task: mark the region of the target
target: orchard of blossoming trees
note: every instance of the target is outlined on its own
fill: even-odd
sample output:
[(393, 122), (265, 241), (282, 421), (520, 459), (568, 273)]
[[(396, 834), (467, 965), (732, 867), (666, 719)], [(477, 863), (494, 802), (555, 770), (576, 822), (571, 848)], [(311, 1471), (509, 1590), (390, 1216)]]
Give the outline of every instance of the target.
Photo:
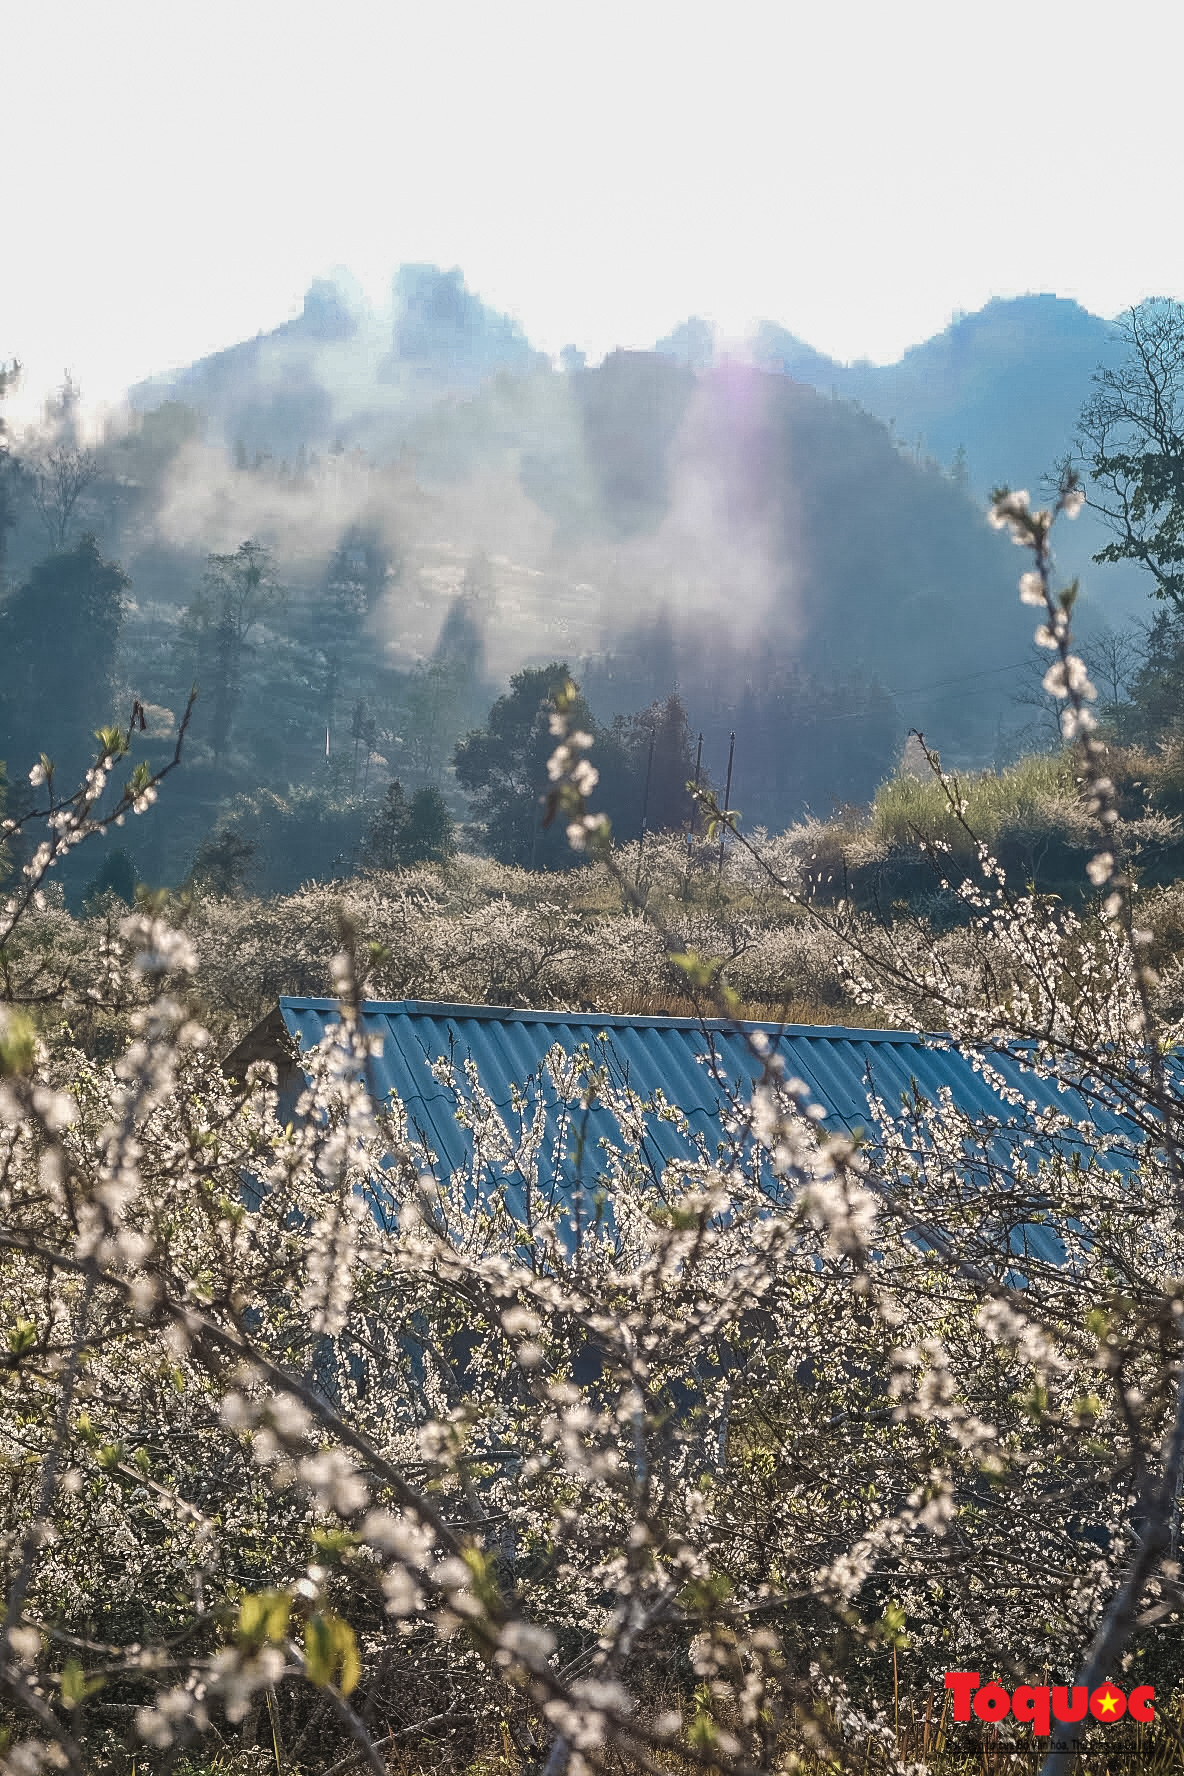
[[(132, 912), (69, 922), (47, 888), (58, 857), (149, 810), (165, 773), (120, 772), (134, 734), (104, 729), (98, 759), (74, 795), (35, 770), (41, 830), (0, 916), (0, 1436), (3, 1754), (8, 1771), (487, 1770), (954, 1770), (967, 1756), (1057, 1771), (1098, 1739), (1149, 1769), (1172, 1754), (1180, 1647), (1179, 1499), (1184, 1438), (1184, 1184), (1174, 1026), (1092, 711), (1095, 690), (1071, 640), (1072, 597), (1051, 580), (1050, 531), (1081, 499), (1070, 477), (1050, 512), (1003, 492), (992, 515), (1028, 554), (1022, 579), (1095, 835), (1078, 901), (1029, 893), (968, 833), (966, 798), (930, 755), (953, 835), (931, 841), (931, 863), (963, 915), (945, 928), (812, 892), (794, 852), (733, 838), (724, 913), (677, 891), (678, 858), (614, 853), (596, 811), (596, 764), (563, 689), (554, 698), (551, 812), (616, 902), (657, 990), (730, 1016), (737, 991), (716, 965), (739, 901), (795, 907), (777, 942), (832, 957), (841, 1002), (882, 1023), (946, 1029), (994, 1083), (1001, 1050), (1070, 1092), (1056, 1111), (1000, 1088), (998, 1116), (971, 1115), (952, 1100), (869, 1103), (867, 1132), (825, 1132), (808, 1092), (752, 1034), (753, 1089), (688, 1160), (656, 1179), (638, 1158), (646, 1121), (678, 1107), (641, 1101), (588, 1057), (552, 1056), (550, 1088), (570, 1109), (558, 1150), (543, 1156), (533, 1095), (458, 1105), (483, 1164), (529, 1186), (545, 1163), (567, 1180), (527, 1215), (424, 1162), (399, 1104), (374, 1102), (358, 1005), (369, 987), (410, 992), (432, 875), (366, 878), (335, 933), (330, 985), (344, 1011), (336, 1033), (308, 1058), (309, 1082), (294, 1120), (281, 1127), (267, 1067), (233, 1084), (219, 1066), (227, 1032), (259, 1009), (234, 1002), (230, 974), (279, 949), (235, 907), (147, 897)], [(1012, 1716), (984, 1732), (953, 1720), (944, 1673), (975, 1671), (1010, 1695), (1026, 1684), (1155, 1689), (1155, 1721), (1063, 1726), (1047, 1741)], [(503, 893), (521, 1004), (573, 964), (580, 910), (566, 904), (531, 926)], [(442, 909), (457, 972), (500, 967), (477, 892), (472, 906)], [(619, 1138), (585, 1152), (578, 1131), (593, 1101), (611, 1112)], [(366, 941), (384, 891), (396, 895), (384, 948)], [(322, 942), (328, 899), (305, 909), (307, 956)], [(707, 845), (735, 821), (706, 794)], [(1020, 1244), (1039, 1224), (1057, 1261)]]

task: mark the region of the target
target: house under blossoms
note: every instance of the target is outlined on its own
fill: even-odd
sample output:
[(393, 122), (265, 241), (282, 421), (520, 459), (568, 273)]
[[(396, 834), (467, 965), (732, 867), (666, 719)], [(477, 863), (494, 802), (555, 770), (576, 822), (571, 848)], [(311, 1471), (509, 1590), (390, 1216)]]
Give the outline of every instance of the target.
[[(469, 1172), (475, 1189), (498, 1187), (513, 1210), (525, 1187), (524, 1158), (535, 1187), (568, 1194), (595, 1173), (598, 1152), (623, 1149), (660, 1184), (667, 1173), (717, 1161), (759, 1167), (762, 1162), (747, 1107), (760, 1070), (751, 1039), (779, 1058), (783, 1077), (804, 1086), (823, 1128), (861, 1134), (873, 1151), (886, 1121), (904, 1129), (921, 1106), (946, 1107), (960, 1117), (966, 1174), (1008, 1167), (1041, 1117), (1070, 1121), (1093, 1130), (1119, 1133), (1120, 1120), (1030, 1067), (1018, 1050), (974, 1058), (940, 1036), (894, 1031), (527, 1010), (416, 1001), (362, 1003), (360, 1020), (373, 1052), (365, 1075), (374, 1096), (401, 1104), (412, 1144), (444, 1173)], [(291, 1118), (306, 1080), (301, 1058), (329, 1037), (340, 1011), (333, 999), (287, 997), (236, 1046), (223, 1065), (230, 1076), (241, 1077), (252, 1062), (269, 1061), (277, 1068), (280, 1116)], [(1036, 1225), (1023, 1228), (1024, 1245), (1055, 1259), (1052, 1236)]]

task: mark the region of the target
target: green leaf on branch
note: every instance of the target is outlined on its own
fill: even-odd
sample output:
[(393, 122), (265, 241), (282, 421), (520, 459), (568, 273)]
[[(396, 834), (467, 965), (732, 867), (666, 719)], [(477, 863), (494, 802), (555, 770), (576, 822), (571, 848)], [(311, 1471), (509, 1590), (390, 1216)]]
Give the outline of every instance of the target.
[(292, 1604), (292, 1595), (288, 1590), (269, 1589), (244, 1595), (240, 1601), (236, 1638), (242, 1644), (257, 1647), (267, 1643), (280, 1644), (286, 1639)]
[(711, 1617), (732, 1594), (734, 1588), (729, 1575), (717, 1573), (707, 1578), (691, 1580), (678, 1595), (678, 1603), (687, 1614), (701, 1614)]
[(682, 973), (693, 987), (709, 989), (713, 986), (723, 964), (721, 960), (711, 960), (701, 957), (696, 950), (688, 950), (684, 952), (672, 952), (669, 958), (672, 965)]
[(890, 1646), (902, 1650), (907, 1649), (909, 1642), (905, 1632), (906, 1614), (903, 1605), (896, 1600), (887, 1604), (876, 1627), (876, 1634)]
[(701, 1711), (696, 1714), (688, 1725), (686, 1731), (687, 1742), (693, 1750), (701, 1754), (710, 1755), (716, 1748), (718, 1741), (718, 1728), (709, 1714)]
[(105, 1679), (101, 1676), (87, 1678), (81, 1664), (73, 1657), (66, 1661), (60, 1676), (60, 1688), (62, 1705), (67, 1709), (73, 1709), (104, 1687)]
[(22, 1013), (0, 1005), (0, 1078), (10, 1077), (29, 1071), (36, 1057), (36, 1032), (32, 1021)]
[(470, 1544), (462, 1549), (461, 1557), (472, 1576), (472, 1589), (486, 1609), (496, 1609), (501, 1602), (495, 1573), (492, 1562), (479, 1548)]
[(304, 1640), (305, 1672), (312, 1683), (322, 1687), (333, 1684), (345, 1695), (351, 1693), (360, 1679), (361, 1669), (355, 1636), (349, 1624), (331, 1612), (317, 1612), (305, 1623)]
[(335, 1559), (357, 1546), (360, 1538), (349, 1531), (341, 1528), (313, 1528), (312, 1533), (312, 1540), (321, 1555)]
[(95, 737), (103, 754), (115, 758), (122, 757), (128, 750), (128, 738), (121, 729), (115, 726), (105, 726), (95, 731)]
[(558, 713), (567, 714), (579, 698), (579, 689), (569, 676), (552, 692), (552, 700)]
[(15, 1358), (26, 1354), (35, 1347), (37, 1340), (37, 1327), (35, 1322), (19, 1316), (6, 1335), (7, 1348)]
[(150, 768), (146, 761), (140, 761), (135, 767), (125, 786), (124, 795), (129, 800), (135, 800), (144, 794), (151, 786), (151, 773)]

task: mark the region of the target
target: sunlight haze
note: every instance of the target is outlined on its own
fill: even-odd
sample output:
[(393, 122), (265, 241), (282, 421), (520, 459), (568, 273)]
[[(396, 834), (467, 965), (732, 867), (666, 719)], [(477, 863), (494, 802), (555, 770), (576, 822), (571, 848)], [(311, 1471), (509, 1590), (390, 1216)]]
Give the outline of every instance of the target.
[(1061, 7), (1033, 3), (971, 10), (930, 3), (805, 5), (536, 4), (270, 4), (14, 3), (4, 9), (6, 146), (0, 352), (27, 366), (13, 412), (31, 411), (68, 366), (90, 400), (114, 400), (128, 383), (268, 329), (297, 311), (313, 276), (347, 265), (379, 306), (400, 262), (458, 265), (481, 299), (514, 315), (535, 345), (553, 353), (571, 340), (595, 359), (616, 345), (646, 346), (696, 311), (736, 338), (764, 316), (837, 358), (885, 361), (993, 296), (1050, 290), (1109, 315), (1147, 295), (1184, 289), (1184, 244), (1161, 207), (1176, 152), (1171, 55), (1146, 57), (1147, 38), (1172, 17), (1165, 5), (1133, 5), (1095, 32)]

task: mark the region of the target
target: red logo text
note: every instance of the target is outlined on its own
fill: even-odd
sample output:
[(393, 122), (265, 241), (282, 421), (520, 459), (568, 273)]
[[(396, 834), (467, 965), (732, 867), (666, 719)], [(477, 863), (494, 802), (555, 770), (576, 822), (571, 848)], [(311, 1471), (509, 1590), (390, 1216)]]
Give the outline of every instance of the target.
[(1141, 1685), (1127, 1693), (1110, 1681), (1091, 1691), (1085, 1686), (1020, 1686), (1010, 1692), (995, 1681), (982, 1686), (980, 1672), (946, 1672), (944, 1687), (954, 1693), (953, 1720), (967, 1724), (973, 1716), (984, 1723), (996, 1723), (1009, 1718), (1030, 1726), (1036, 1736), (1050, 1736), (1053, 1721), (1066, 1724), (1084, 1721), (1088, 1716), (1100, 1722), (1113, 1722), (1127, 1716), (1144, 1724), (1154, 1721), (1154, 1687)]

